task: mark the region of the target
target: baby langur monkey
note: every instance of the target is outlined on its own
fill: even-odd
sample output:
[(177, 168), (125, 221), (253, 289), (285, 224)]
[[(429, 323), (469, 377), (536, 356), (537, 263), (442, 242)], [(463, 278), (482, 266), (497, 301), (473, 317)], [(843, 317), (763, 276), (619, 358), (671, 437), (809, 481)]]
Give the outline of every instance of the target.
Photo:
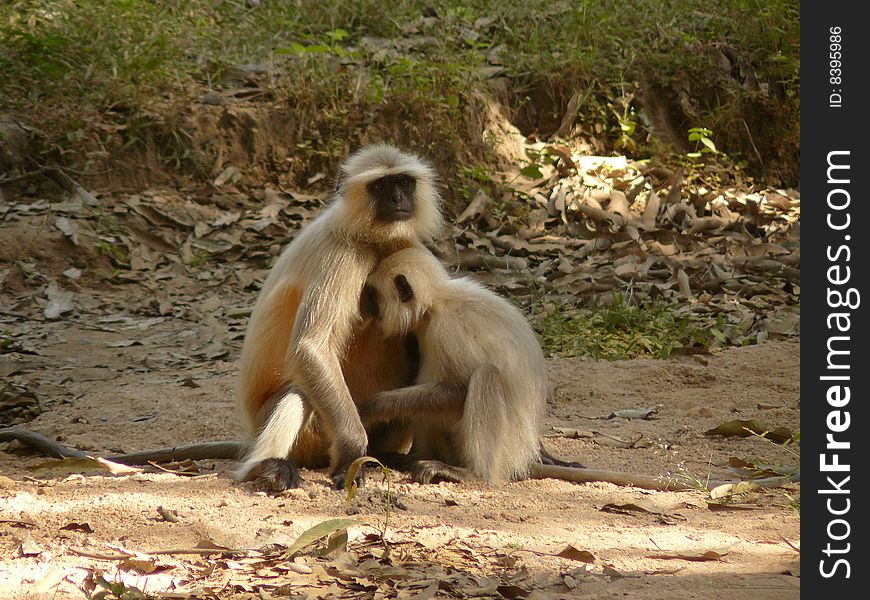
[(542, 459), (549, 464), (570, 465), (554, 459), (539, 446), (539, 428), (548, 390), (545, 360), (535, 335), (518, 308), (468, 277), (452, 279), (438, 260), (427, 250), (417, 247), (399, 251), (385, 258), (368, 277), (363, 306), (376, 315), (385, 337), (416, 332), (420, 347), (420, 369), (415, 385), (376, 394), (360, 411), (363, 422), (369, 424), (399, 418), (411, 423), (414, 433), (411, 457), (416, 465), (415, 479), (426, 482), (435, 477), (457, 480), (478, 478), (490, 482), (527, 478), (533, 465), (540, 466)]

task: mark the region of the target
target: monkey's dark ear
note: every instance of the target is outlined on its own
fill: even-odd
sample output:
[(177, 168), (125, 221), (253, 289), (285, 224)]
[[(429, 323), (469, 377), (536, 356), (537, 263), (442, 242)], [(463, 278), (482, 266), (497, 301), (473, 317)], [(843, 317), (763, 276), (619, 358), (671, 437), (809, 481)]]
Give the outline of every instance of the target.
[(397, 291), (401, 302), (405, 303), (413, 299), (414, 295), (413, 289), (405, 276), (400, 274), (395, 277), (394, 282)]
[(363, 317), (379, 317), (379, 307), (377, 290), (370, 286), (365, 285), (362, 291), (360, 299), (360, 312)]

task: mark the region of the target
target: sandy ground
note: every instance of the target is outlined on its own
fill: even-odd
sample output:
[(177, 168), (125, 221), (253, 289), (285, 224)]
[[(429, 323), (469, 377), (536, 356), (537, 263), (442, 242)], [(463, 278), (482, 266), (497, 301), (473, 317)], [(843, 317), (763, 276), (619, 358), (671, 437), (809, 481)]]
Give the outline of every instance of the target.
[[(655, 492), (600, 483), (580, 485), (551, 480), (514, 482), (498, 486), (444, 483), (421, 486), (396, 473), (390, 487), (389, 558), (370, 535), (384, 528), (387, 486), (375, 472), (352, 502), (329, 487), (326, 472), (306, 471), (304, 487), (273, 498), (231, 481), (232, 461), (200, 461), (194, 473), (175, 474), (152, 469), (124, 476), (92, 471), (80, 474), (32, 468), (46, 458), (7, 444), (0, 464), (0, 597), (81, 598), (95, 576), (171, 597), (375, 597), (682, 598), (775, 599), (799, 597), (799, 513), (787, 505), (800, 497), (798, 484), (746, 494), (713, 511), (704, 491)], [(728, 457), (752, 458), (771, 465), (797, 465), (795, 451), (758, 438), (708, 437), (703, 432), (731, 419), (759, 419), (776, 427), (799, 428), (799, 342), (781, 340), (706, 356), (606, 363), (580, 359), (550, 359), (550, 374), (556, 391), (547, 414), (546, 444), (555, 454), (585, 462), (590, 467), (697, 479), (729, 479)], [(232, 402), (239, 334), (231, 332), (218, 347), (198, 319), (136, 316), (123, 309), (132, 298), (115, 302), (116, 316), (35, 323), (7, 318), (3, 328), (23, 331), (25, 351), (0, 356), (3, 377), (37, 391), (44, 411), (26, 426), (72, 446), (96, 452), (130, 451), (241, 435)], [(301, 532), (324, 520), (350, 516), (361, 523), (349, 529), (349, 552), (318, 557), (310, 553), (293, 563), (262, 559), (270, 544), (290, 545)], [(260, 549), (260, 554), (155, 553), (162, 550), (188, 551), (204, 543), (236, 549)], [(618, 409), (657, 407), (654, 420), (602, 419)], [(592, 554), (556, 556), (569, 546)], [(578, 430), (579, 438), (556, 432), (553, 426)], [(611, 447), (612, 438), (630, 442), (631, 448)]]
[[(711, 505), (705, 482), (733, 478), (727, 463), (733, 457), (786, 468), (798, 464), (797, 450), (762, 439), (710, 437), (703, 432), (732, 419), (759, 419), (772, 427), (799, 428), (799, 342), (779, 339), (755, 346), (675, 359), (607, 362), (579, 359), (549, 359), (553, 393), (542, 434), (551, 452), (595, 467), (693, 481), (698, 491), (654, 492), (599, 483), (581, 485), (551, 480), (523, 481), (496, 486), (445, 483), (421, 486), (396, 472), (388, 485), (376, 471), (354, 500), (330, 488), (326, 472), (306, 471), (304, 487), (273, 498), (232, 482), (233, 461), (208, 460), (121, 475), (79, 466), (65, 469), (41, 466), (47, 458), (13, 443), (0, 444), (0, 597), (83, 598), (102, 577), (133, 599), (133, 587), (159, 597), (190, 598), (455, 598), (726, 598), (730, 600), (796, 598), (799, 594), (799, 484), (753, 492)], [(105, 256), (84, 243), (73, 252), (59, 232), (50, 233), (45, 216), (3, 225), (0, 264), (13, 265), (0, 295), (0, 417), (92, 453), (131, 451), (210, 440), (238, 439), (242, 431), (231, 402), (242, 335), (255, 295), (248, 263), (210, 262), (200, 270), (163, 267), (126, 274), (126, 283), (105, 283), (113, 268)], [(312, 545), (294, 559), (282, 553), (300, 534), (320, 522), (352, 517), (346, 549), (340, 537), (322, 554), (323, 543)], [(62, 281), (74, 308), (56, 319), (46, 319), (52, 281)], [(657, 408), (651, 420), (605, 418), (616, 410)], [(73, 265), (84, 273), (76, 281), (63, 274)]]

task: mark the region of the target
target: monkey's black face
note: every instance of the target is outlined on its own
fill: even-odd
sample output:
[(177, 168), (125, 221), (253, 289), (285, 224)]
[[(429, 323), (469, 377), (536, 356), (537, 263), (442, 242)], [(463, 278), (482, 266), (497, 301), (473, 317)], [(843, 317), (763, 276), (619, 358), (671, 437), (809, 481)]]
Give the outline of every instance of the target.
[(412, 218), (416, 207), (415, 202), (416, 179), (408, 174), (395, 174), (387, 175), (368, 183), (367, 188), (368, 192), (375, 202), (375, 216), (378, 221), (388, 223), (405, 221)]

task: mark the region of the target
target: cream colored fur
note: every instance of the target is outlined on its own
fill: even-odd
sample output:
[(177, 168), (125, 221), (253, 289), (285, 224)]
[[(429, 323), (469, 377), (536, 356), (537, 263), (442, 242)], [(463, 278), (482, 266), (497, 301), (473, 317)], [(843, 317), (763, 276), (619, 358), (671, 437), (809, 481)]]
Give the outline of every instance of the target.
[[(548, 390), (546, 367), (540, 345), (522, 313), (508, 301), (468, 278), (451, 279), (440, 262), (425, 249), (411, 248), (395, 253), (383, 260), (367, 281), (377, 290), (381, 326), (387, 334), (416, 331), (420, 341), (421, 363), (417, 384), (443, 382), (467, 386), (467, 394), (461, 419), (442, 428), (430, 422), (415, 425), (415, 447), (420, 458), (441, 460), (470, 470), (479, 477), (490, 482), (527, 477), (530, 464), (539, 461), (539, 428)], [(415, 295), (409, 302), (401, 303), (394, 284), (397, 275), (405, 275)]]

